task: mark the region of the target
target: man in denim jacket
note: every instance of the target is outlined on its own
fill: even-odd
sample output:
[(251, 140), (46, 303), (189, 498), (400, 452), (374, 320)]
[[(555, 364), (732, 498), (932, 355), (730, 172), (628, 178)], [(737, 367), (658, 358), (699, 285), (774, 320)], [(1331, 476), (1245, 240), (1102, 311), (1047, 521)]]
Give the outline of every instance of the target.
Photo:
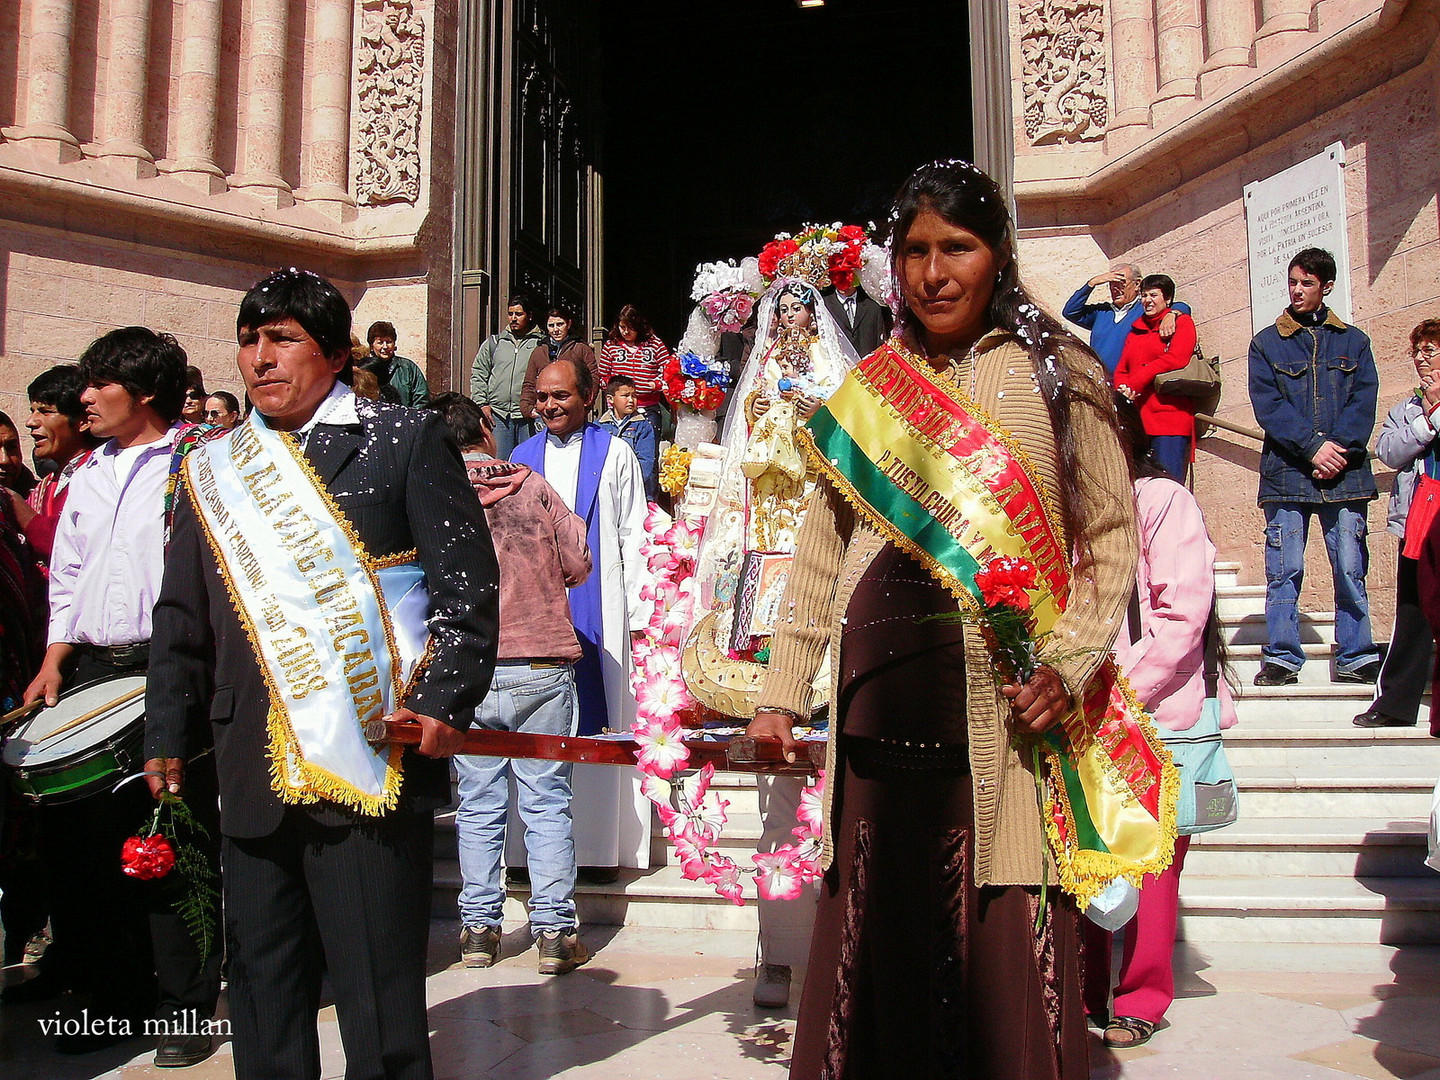
[(1339, 319), (1324, 303), (1337, 277), (1333, 256), (1320, 248), (1306, 248), (1293, 258), (1288, 269), (1290, 305), (1274, 324), (1253, 337), (1249, 355), (1249, 388), (1253, 410), (1266, 435), (1261, 461), (1258, 501), (1266, 517), (1266, 614), (1268, 642), (1263, 651), (1264, 662), (1254, 681), (1258, 687), (1295, 683), (1306, 659), (1300, 642), (1297, 604), (1304, 574), (1304, 552), (1312, 514), (1319, 517), (1334, 580), (1337, 647), (1335, 681), (1374, 683), (1380, 667), (1371, 632), (1365, 580), (1368, 566), (1366, 504), (1378, 496), (1366, 449), (1375, 421), (1378, 378), (1367, 335)]

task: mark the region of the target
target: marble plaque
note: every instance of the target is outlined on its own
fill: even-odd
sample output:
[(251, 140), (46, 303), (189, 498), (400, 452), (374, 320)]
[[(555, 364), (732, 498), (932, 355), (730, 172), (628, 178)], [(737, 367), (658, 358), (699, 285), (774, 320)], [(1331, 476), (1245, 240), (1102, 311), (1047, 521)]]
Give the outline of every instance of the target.
[(1287, 265), (1296, 252), (1309, 246), (1324, 248), (1335, 257), (1338, 278), (1326, 303), (1345, 321), (1351, 321), (1349, 257), (1344, 180), (1345, 148), (1339, 141), (1314, 156), (1268, 178), (1246, 185), (1243, 195), (1247, 228), (1252, 321), (1253, 333), (1271, 324), (1288, 304)]

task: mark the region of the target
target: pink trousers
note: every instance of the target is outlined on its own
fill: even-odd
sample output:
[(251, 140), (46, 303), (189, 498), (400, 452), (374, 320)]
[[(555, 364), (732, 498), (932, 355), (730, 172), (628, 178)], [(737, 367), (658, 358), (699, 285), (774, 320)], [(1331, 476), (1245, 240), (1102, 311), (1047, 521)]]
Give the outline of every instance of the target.
[(1125, 938), (1118, 984), (1114, 987), (1113, 1004), (1107, 1012), (1111, 975), (1111, 934), (1088, 920), (1083, 920), (1085, 940), (1085, 997), (1087, 1012), (1093, 1017), (1134, 1017), (1158, 1025), (1174, 998), (1173, 952), (1177, 929), (1179, 880), (1190, 841), (1189, 835), (1177, 838), (1173, 863), (1160, 876), (1147, 875), (1142, 882), (1137, 913), (1123, 931)]

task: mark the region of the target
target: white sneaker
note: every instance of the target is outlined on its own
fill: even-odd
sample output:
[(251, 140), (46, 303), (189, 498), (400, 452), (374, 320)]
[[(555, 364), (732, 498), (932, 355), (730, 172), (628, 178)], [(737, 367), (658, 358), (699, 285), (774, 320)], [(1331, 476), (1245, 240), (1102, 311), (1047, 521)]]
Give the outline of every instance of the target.
[(790, 965), (762, 964), (756, 978), (752, 995), (754, 1005), (765, 1008), (783, 1008), (788, 1005), (792, 975), (792, 971)]

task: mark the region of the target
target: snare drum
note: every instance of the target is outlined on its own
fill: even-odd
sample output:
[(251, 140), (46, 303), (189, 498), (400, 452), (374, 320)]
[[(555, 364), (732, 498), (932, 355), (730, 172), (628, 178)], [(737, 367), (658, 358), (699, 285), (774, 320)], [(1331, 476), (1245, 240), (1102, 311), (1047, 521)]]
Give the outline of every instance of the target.
[(64, 693), (55, 707), (43, 709), (39, 714), (14, 728), (4, 743), (0, 758), (10, 768), (12, 783), (21, 794), (33, 802), (50, 805), (73, 802), (109, 788), (142, 765), (146, 676), (125, 675), (84, 685)]

